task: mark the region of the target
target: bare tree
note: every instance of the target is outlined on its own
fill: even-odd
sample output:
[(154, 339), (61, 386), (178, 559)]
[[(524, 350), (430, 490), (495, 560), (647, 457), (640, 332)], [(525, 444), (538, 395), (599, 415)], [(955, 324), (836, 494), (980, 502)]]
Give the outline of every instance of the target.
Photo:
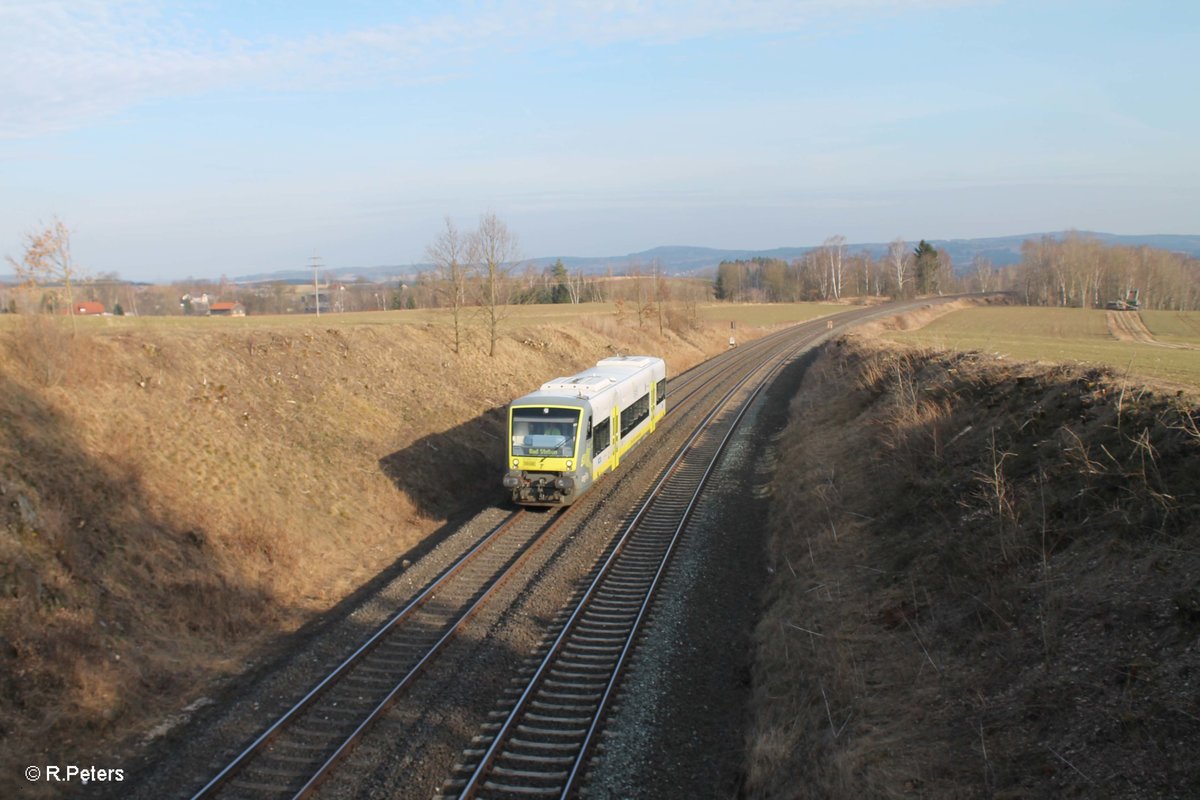
[(949, 251), (944, 248), (937, 251), (937, 277), (935, 290), (939, 296), (948, 291), (952, 292), (956, 290), (956, 281), (952, 256)]
[(828, 272), (828, 286), (834, 300), (840, 299), (842, 294), (844, 261), (846, 237), (841, 235), (836, 235), (825, 240), (822, 248)]
[(712, 298), (712, 285), (706, 282), (687, 280), (682, 284), (684, 309), (684, 313), (689, 326), (694, 329), (700, 327), (698, 310), (701, 302), (709, 302)]
[(570, 299), (571, 304), (580, 304), (584, 282), (582, 270), (578, 270), (575, 274), (569, 274), (567, 278), (566, 284)]
[(1046, 236), (1022, 243), (1022, 263), (1009, 270), (1026, 303), (1038, 305), (1083, 306), (1102, 306), (1105, 302), (1127, 298), (1131, 290), (1138, 289), (1141, 308), (1184, 310), (1200, 307), (1200, 261), (1183, 254), (1147, 247), (1131, 247), (1104, 244), (1087, 236), (1069, 233), (1065, 238)]
[(40, 286), (50, 283), (63, 283), (67, 296), (68, 308), (73, 327), (75, 314), (72, 281), (80, 277), (81, 271), (75, 263), (71, 253), (70, 231), (60, 219), (54, 218), (53, 222), (43, 230), (27, 233), (24, 237), (25, 251), (20, 261), (9, 256), (5, 257), (19, 279), (33, 286)]
[(993, 290), (996, 280), (996, 272), (990, 259), (981, 255), (975, 255), (972, 262), (977, 289), (982, 292), (989, 292)]
[(489, 357), (494, 357), (500, 322), (506, 317), (511, 297), (511, 270), (519, 252), (516, 237), (499, 217), (490, 212), (481, 216), (479, 226), (469, 239), (470, 260), (479, 271), (479, 297), (483, 307), (489, 334)]
[(652, 263), (654, 283), (654, 303), (657, 313), (659, 333), (660, 337), (663, 335), (666, 312), (666, 306), (670, 299), (670, 288), (660, 260), (656, 258)]
[(910, 275), (912, 258), (906, 242), (901, 236), (889, 243), (886, 259), (896, 283), (898, 297), (905, 294), (905, 284), (911, 280)]
[(451, 308), (454, 327), (453, 351), (457, 353), (461, 351), (462, 337), (462, 316), (466, 301), (467, 290), (471, 267), (468, 243), (460, 233), (452, 220), (446, 216), (445, 228), (427, 248), (427, 258), (433, 263), (439, 283), (437, 293)]
[(644, 328), (646, 322), (655, 311), (654, 299), (655, 295), (654, 278), (645, 274), (640, 263), (635, 260), (631, 264), (628, 275), (632, 283), (633, 298), (635, 305), (634, 309), (638, 322), (639, 329)]

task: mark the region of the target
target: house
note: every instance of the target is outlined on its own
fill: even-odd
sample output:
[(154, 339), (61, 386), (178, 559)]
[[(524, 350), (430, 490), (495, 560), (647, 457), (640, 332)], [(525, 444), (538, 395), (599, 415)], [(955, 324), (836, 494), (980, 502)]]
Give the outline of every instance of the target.
[(185, 315), (194, 315), (203, 316), (209, 314), (210, 299), (206, 291), (198, 294), (188, 293), (184, 294), (180, 299), (180, 307)]
[(69, 313), (82, 316), (85, 315), (102, 315), (106, 313), (105, 307), (102, 303), (93, 301), (76, 301)]
[(246, 314), (244, 305), (239, 302), (214, 302), (209, 307), (209, 314), (213, 316), (223, 316), (244, 317)]

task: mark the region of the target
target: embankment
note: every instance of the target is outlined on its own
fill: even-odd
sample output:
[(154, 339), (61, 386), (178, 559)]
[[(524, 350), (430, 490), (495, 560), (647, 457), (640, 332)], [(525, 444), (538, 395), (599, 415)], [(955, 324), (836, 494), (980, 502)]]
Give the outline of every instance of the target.
[(1196, 398), (1131, 386), (1103, 371), (1015, 364), (978, 354), (892, 349), (859, 336), (828, 344), (794, 399), (773, 491), (769, 609), (758, 626), (754, 723), (749, 742), (746, 793), (753, 797), (1194, 797), (1200, 785), (1200, 708), (1196, 687), (1200, 672), (1200, 412)]
[(726, 347), (723, 330), (705, 328), (659, 336), (600, 317), (571, 327), (516, 327), (498, 343), (497, 358), (488, 358), (474, 342), (455, 355), (446, 328), (432, 325), (354, 325), (346, 317), (321, 326), (314, 320), (98, 320), (74, 334), (65, 321), (36, 318), (10, 319), (0, 335), (0, 784), (3, 797), (31, 790), (21, 777), (24, 764), (116, 764), (118, 745), (132, 746), (157, 726), (286, 642), (279, 638), (318, 616), (377, 573), (398, 561), (450, 519), (486, 502), (499, 500), (503, 404), (555, 375), (568, 374), (614, 352), (655, 351), (677, 372)]

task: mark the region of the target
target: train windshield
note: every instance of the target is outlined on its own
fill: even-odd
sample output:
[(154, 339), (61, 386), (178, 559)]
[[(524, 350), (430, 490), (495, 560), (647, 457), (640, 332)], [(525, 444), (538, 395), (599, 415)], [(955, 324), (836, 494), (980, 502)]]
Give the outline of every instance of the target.
[(573, 457), (577, 431), (582, 411), (578, 409), (534, 407), (513, 409), (511, 428), (512, 456)]

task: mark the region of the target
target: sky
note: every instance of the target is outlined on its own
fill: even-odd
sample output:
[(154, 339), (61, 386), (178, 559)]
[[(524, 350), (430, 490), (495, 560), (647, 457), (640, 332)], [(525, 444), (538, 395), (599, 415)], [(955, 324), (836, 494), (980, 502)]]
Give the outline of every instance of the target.
[(74, 257), (81, 270), (143, 281), (238, 275), (306, 267), (315, 253), (328, 268), (415, 264), (449, 218), (465, 231), (493, 212), (516, 234), (523, 257), (623, 255), (666, 244), (748, 249), (814, 245), (838, 234), (852, 242), (985, 237), (1071, 229), (1127, 234), (1200, 234), (1200, 2), (1151, 0), (800, 0), (385, 2), (90, 0), (0, 0), (0, 255), (20, 257), (25, 236), (60, 218), (71, 230)]

